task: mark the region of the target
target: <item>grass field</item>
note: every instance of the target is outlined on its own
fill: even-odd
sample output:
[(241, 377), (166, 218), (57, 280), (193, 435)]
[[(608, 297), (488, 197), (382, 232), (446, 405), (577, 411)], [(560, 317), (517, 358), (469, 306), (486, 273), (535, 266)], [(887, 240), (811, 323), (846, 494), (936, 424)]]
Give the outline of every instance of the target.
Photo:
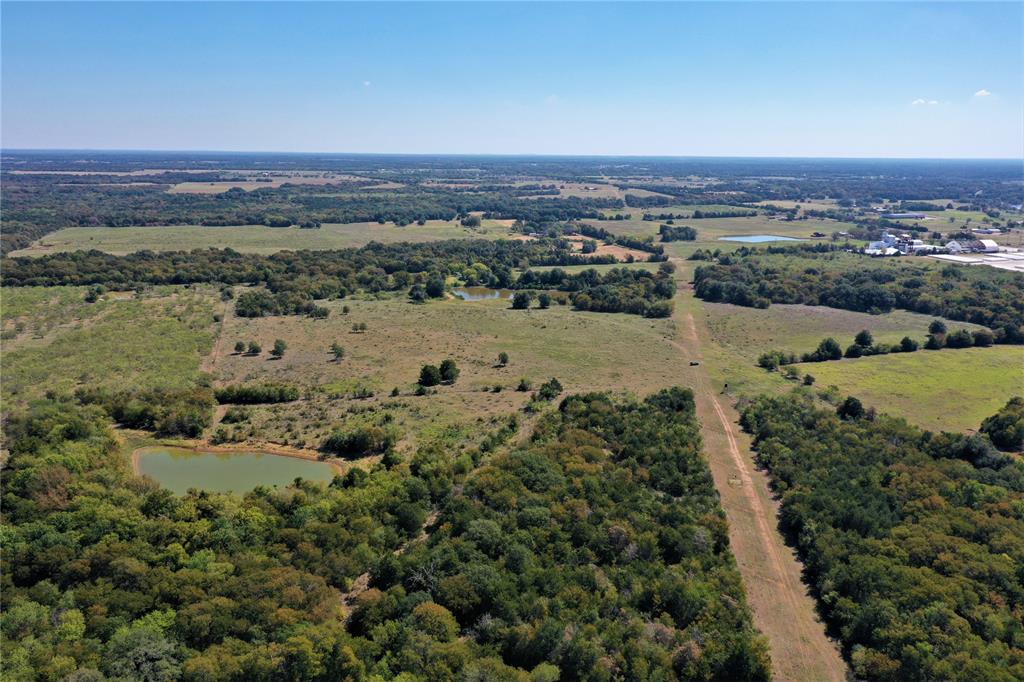
[(842, 394), (857, 396), (866, 405), (895, 416), (903, 416), (910, 422), (932, 430), (961, 431), (978, 428), (984, 418), (996, 412), (1011, 396), (1024, 394), (1024, 346), (996, 346), (988, 348), (930, 351), (829, 362), (797, 365), (801, 372), (810, 372), (816, 377), (818, 386), (836, 385)]
[[(21, 301), (14, 309), (20, 319), (41, 321), (42, 326), (29, 326), (15, 338), (3, 341), (2, 368), (3, 372), (2, 393), (5, 404), (28, 401), (42, 396), (47, 390), (70, 391), (80, 385), (101, 386), (111, 388), (181, 387), (196, 382), (202, 358), (212, 346), (216, 296), (214, 290), (167, 288), (141, 298), (111, 298), (85, 307), (70, 301), (59, 324), (49, 324), (52, 318), (41, 311), (55, 307), (53, 297), (42, 297), (32, 289), (22, 298), (36, 297), (36, 306)], [(76, 301), (79, 290), (52, 289), (59, 299), (73, 294)], [(5, 307), (5, 328), (8, 313)]]
[[(766, 309), (756, 309), (721, 303), (704, 303), (703, 307), (712, 336), (717, 343), (753, 363), (761, 353), (770, 350), (782, 350), (799, 354), (814, 350), (823, 338), (834, 337), (845, 350), (859, 331), (866, 329), (872, 332), (876, 342), (897, 343), (906, 335), (922, 343), (926, 340), (928, 326), (934, 317), (906, 311), (894, 311), (883, 316), (818, 306), (775, 304)], [(947, 327), (952, 330), (963, 328), (972, 330), (984, 328), (978, 325), (946, 320)]]
[[(676, 362), (675, 350), (664, 340), (673, 333), (674, 322), (620, 314), (582, 313), (557, 305), (547, 310), (514, 311), (502, 300), (465, 301), (445, 300), (416, 306), (399, 297), (376, 300), (349, 300), (327, 303), (332, 312), (328, 320), (288, 317), (246, 319), (230, 316), (225, 320), (222, 354), (211, 365), (219, 383), (279, 379), (307, 387), (308, 400), (251, 410), (262, 439), (313, 447), (331, 427), (384, 410), (390, 411), (400, 429), (415, 442), (446, 430), (479, 431), (478, 425), (524, 407), (529, 395), (515, 390), (520, 378), (529, 378), (534, 386), (556, 376), (567, 391), (612, 390), (644, 394), (679, 382), (665, 368)], [(451, 357), (462, 372), (455, 386), (440, 387), (435, 395), (412, 396), (421, 365)], [(231, 354), (235, 341), (255, 339), (267, 349), (277, 337), (287, 341), (289, 348), (282, 360)], [(345, 360), (333, 362), (328, 348), (335, 341), (346, 348)], [(373, 399), (355, 399), (351, 396), (359, 387), (373, 390)], [(506, 368), (495, 367), (497, 355), (504, 350), (512, 358)], [(363, 321), (369, 326), (365, 333), (351, 333), (351, 325)], [(348, 316), (340, 313), (343, 304), (351, 307)], [(389, 394), (396, 386), (401, 395), (394, 399)]]
[(14, 252), (11, 256), (42, 255), (55, 252), (95, 249), (115, 254), (124, 254), (142, 250), (160, 251), (197, 248), (228, 247), (244, 252), (269, 254), (285, 249), (296, 250), (300, 249), (321, 250), (361, 246), (373, 241), (388, 243), (401, 242), (423, 242), (449, 239), (476, 238), (496, 239), (510, 236), (511, 221), (485, 220), (479, 229), (468, 229), (454, 222), (428, 221), (423, 227), (415, 224), (399, 227), (392, 224), (367, 223), (325, 224), (320, 229), (274, 228), (262, 226), (231, 226), (227, 227), (177, 226), (108, 228), (104, 227), (69, 228), (47, 235), (26, 249)]

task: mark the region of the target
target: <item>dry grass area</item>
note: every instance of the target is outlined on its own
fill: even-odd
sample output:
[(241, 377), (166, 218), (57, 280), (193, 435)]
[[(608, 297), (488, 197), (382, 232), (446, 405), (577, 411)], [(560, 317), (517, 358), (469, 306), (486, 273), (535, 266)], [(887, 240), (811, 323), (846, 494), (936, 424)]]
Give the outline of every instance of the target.
[[(611, 255), (621, 262), (628, 262), (631, 256), (634, 261), (645, 261), (651, 256), (646, 252), (613, 244), (609, 245), (597, 239), (597, 249), (593, 254), (598, 256)], [(582, 252), (584, 242), (590, 240), (585, 237), (568, 237), (567, 240), (571, 243), (574, 250), (578, 252)]]
[[(230, 316), (225, 319), (222, 344), (224, 350), (212, 367), (217, 382), (280, 380), (304, 386), (306, 398), (291, 404), (251, 408), (261, 439), (311, 448), (333, 427), (349, 421), (375, 418), (382, 410), (391, 412), (397, 426), (415, 442), (449, 430), (479, 432), (479, 423), (494, 420), (524, 407), (529, 395), (515, 390), (520, 378), (530, 379), (534, 387), (552, 377), (558, 377), (567, 391), (624, 390), (642, 394), (677, 383), (664, 369), (676, 360), (673, 349), (664, 341), (674, 333), (672, 320), (651, 320), (629, 315), (573, 312), (568, 306), (514, 312), (504, 300), (463, 301), (450, 299), (416, 306), (402, 298), (378, 300), (349, 300), (326, 303), (333, 313), (325, 320), (291, 317), (247, 319)], [(455, 360), (462, 372), (457, 382), (428, 396), (412, 395), (421, 365), (436, 364), (447, 357)], [(279, 337), (287, 342), (289, 348), (281, 360), (230, 354), (236, 341), (257, 340), (266, 350)], [(328, 348), (336, 341), (347, 350), (344, 360), (334, 362)], [(504, 351), (511, 355), (508, 367), (496, 367), (498, 353)], [(357, 322), (366, 322), (368, 331), (354, 334), (350, 327)], [(373, 392), (373, 398), (352, 397), (365, 388)], [(347, 315), (340, 313), (345, 304), (351, 309)], [(400, 396), (389, 394), (398, 387)]]

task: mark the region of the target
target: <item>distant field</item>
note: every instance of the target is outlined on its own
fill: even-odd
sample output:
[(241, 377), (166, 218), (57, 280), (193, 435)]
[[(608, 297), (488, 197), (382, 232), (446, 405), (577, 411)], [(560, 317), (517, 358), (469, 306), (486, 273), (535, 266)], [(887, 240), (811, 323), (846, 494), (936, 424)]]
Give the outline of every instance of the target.
[(529, 269), (536, 271), (546, 271), (557, 268), (570, 273), (577, 273), (585, 270), (592, 269), (602, 272), (616, 268), (625, 268), (642, 270), (650, 272), (656, 272), (661, 264), (656, 262), (637, 261), (632, 263), (624, 263), (589, 265), (557, 266), (537, 266)]
[(828, 362), (797, 365), (799, 371), (812, 373), (817, 379), (816, 387), (837, 386), (842, 394), (855, 396), (881, 412), (904, 417), (909, 421), (929, 429), (961, 431), (978, 428), (984, 418), (996, 412), (1011, 396), (1024, 394), (1024, 346), (996, 346), (989, 348), (929, 351)]
[(239, 251), (268, 254), (285, 249), (301, 249), (320, 250), (362, 246), (372, 241), (388, 243), (408, 241), (423, 242), (450, 239), (480, 238), (495, 239), (512, 236), (510, 228), (512, 221), (484, 220), (480, 229), (470, 229), (449, 221), (429, 221), (423, 226), (412, 224), (400, 228), (392, 224), (367, 223), (325, 224), (320, 229), (276, 228), (261, 226), (231, 226), (227, 227), (179, 226), (110, 228), (106, 227), (69, 228), (47, 235), (28, 248), (13, 252), (11, 256), (31, 256), (57, 252), (94, 249), (115, 254), (124, 254), (142, 250), (160, 251), (199, 248), (233, 248)]
[[(782, 350), (797, 353), (812, 351), (824, 337), (835, 337), (844, 349), (859, 331), (866, 329), (872, 332), (876, 342), (897, 343), (906, 335), (924, 344), (930, 322), (937, 318), (906, 311), (894, 311), (883, 316), (819, 306), (773, 304), (767, 309), (748, 308), (729, 304), (704, 302), (703, 306), (709, 329), (715, 342), (754, 363), (761, 353), (770, 350)], [(964, 322), (945, 321), (950, 330), (964, 328), (975, 330), (984, 327)]]

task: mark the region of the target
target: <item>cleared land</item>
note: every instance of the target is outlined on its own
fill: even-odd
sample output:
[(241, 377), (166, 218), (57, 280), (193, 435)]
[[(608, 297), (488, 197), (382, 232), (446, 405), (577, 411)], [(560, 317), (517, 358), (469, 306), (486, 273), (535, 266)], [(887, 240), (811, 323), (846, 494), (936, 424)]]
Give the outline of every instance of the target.
[(910, 422), (932, 430), (966, 431), (977, 429), (984, 418), (995, 413), (1011, 396), (1024, 394), (1024, 348), (1017, 346), (995, 346), (990, 348), (950, 349), (797, 365), (801, 372), (810, 372), (816, 377), (818, 386), (836, 385), (842, 394), (856, 396), (869, 406), (894, 415), (903, 416)]
[(511, 237), (511, 220), (483, 220), (480, 228), (471, 229), (453, 221), (427, 221), (425, 225), (412, 224), (402, 227), (392, 224), (368, 223), (324, 224), (319, 229), (273, 228), (262, 226), (172, 226), (111, 228), (105, 227), (69, 228), (47, 235), (29, 247), (12, 253), (11, 256), (31, 256), (59, 252), (94, 249), (120, 255), (142, 250), (162, 251), (197, 248), (231, 248), (243, 252), (268, 254), (287, 249), (322, 250), (361, 246), (373, 241), (386, 243), (403, 242), (423, 242), (450, 239), (479, 238), (494, 239)]
[[(729, 522), (730, 548), (736, 558), (756, 626), (768, 638), (775, 677), (781, 680), (842, 680), (848, 678), (848, 670), (835, 643), (829, 639), (818, 616), (814, 600), (802, 580), (802, 566), (777, 529), (778, 504), (769, 490), (767, 475), (754, 464), (748, 437), (739, 428), (730, 396), (722, 395), (723, 369), (735, 360), (720, 351), (702, 320), (701, 303), (688, 288), (684, 287), (676, 297), (678, 332), (672, 344), (679, 354), (676, 373), (679, 382), (691, 387), (694, 391), (708, 462)], [(689, 366), (689, 361), (699, 361), (700, 366)]]
[[(252, 409), (252, 424), (256, 424), (262, 439), (311, 447), (334, 425), (369, 418), (380, 409), (393, 410), (396, 423), (412, 440), (422, 440), (447, 429), (478, 430), (477, 424), (509, 414), (525, 405), (530, 394), (514, 390), (522, 377), (528, 378), (534, 387), (555, 376), (569, 392), (615, 389), (643, 394), (675, 384), (663, 369), (676, 358), (674, 350), (664, 341), (675, 332), (672, 320), (650, 320), (631, 315), (574, 312), (567, 306), (516, 311), (504, 300), (465, 301), (448, 299), (415, 306), (400, 296), (379, 300), (348, 299), (325, 304), (333, 311), (326, 321), (295, 317), (241, 318), (229, 316), (225, 319), (220, 358), (209, 365), (219, 383), (272, 379), (286, 381), (309, 388), (306, 399), (294, 403)], [(437, 363), (450, 356), (462, 371), (456, 384), (429, 396), (412, 396), (421, 365)], [(290, 346), (282, 360), (231, 354), (235, 341), (257, 340), (267, 349), (279, 337)], [(345, 360), (334, 362), (328, 349), (336, 341), (346, 349)], [(501, 350), (512, 357), (507, 367), (494, 366)], [(352, 324), (366, 322), (367, 332), (351, 333)], [(374, 392), (372, 399), (352, 397), (366, 390)], [(390, 392), (397, 387), (401, 396), (391, 397)], [(343, 306), (351, 308), (347, 315), (340, 313)]]

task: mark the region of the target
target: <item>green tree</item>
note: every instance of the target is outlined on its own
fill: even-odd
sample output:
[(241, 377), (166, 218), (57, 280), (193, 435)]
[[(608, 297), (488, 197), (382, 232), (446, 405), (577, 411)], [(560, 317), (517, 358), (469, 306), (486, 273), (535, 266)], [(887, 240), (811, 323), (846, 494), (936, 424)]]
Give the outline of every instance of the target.
[(442, 361), (438, 369), (442, 382), (450, 384), (454, 383), (457, 379), (459, 375), (459, 370), (454, 360), (449, 358)]
[(936, 319), (931, 322), (928, 329), (928, 333), (935, 335), (943, 335), (947, 333), (947, 328), (943, 321)]
[(501, 351), (498, 356), (498, 365), (502, 367), (506, 366), (509, 361), (509, 356), (507, 352)]
[(846, 398), (844, 402), (837, 408), (837, 414), (841, 419), (848, 420), (853, 420), (863, 418), (865, 414), (865, 410), (861, 402), (856, 398), (851, 396)]
[(528, 309), (531, 301), (532, 301), (532, 293), (528, 291), (519, 291), (514, 294), (512, 301), (512, 308), (518, 310)]
[(541, 309), (548, 309), (551, 304), (551, 296), (547, 292), (543, 292), (538, 295), (538, 304)]
[(340, 361), (344, 358), (345, 354), (345, 349), (339, 342), (335, 342), (331, 344), (330, 350), (333, 356), (335, 361)]
[(904, 336), (900, 343), (900, 347), (903, 352), (913, 352), (918, 350), (919, 346), (918, 342), (914, 340), (907, 336)]
[(255, 341), (250, 341), (248, 345), (248, 354), (253, 355), (259, 355), (262, 351), (261, 345)]
[(855, 344), (865, 348), (873, 345), (873, 336), (869, 330), (861, 330), (855, 337)]
[(427, 364), (422, 367), (419, 377), (418, 384), (422, 387), (428, 387), (435, 386), (441, 383), (442, 380), (441, 373), (438, 367), (434, 365)]
[(234, 353), (239, 354), (245, 352), (246, 346), (245, 342), (241, 341), (237, 341), (234, 347)]
[(280, 359), (284, 354), (287, 348), (287, 345), (285, 341), (281, 339), (276, 339), (274, 343), (273, 347), (271, 351), (271, 355), (275, 358)]
[(1024, 398), (1018, 396), (1012, 398), (996, 414), (986, 418), (982, 423), (980, 430), (988, 435), (992, 442), (1001, 449), (1018, 451), (1024, 448)]

